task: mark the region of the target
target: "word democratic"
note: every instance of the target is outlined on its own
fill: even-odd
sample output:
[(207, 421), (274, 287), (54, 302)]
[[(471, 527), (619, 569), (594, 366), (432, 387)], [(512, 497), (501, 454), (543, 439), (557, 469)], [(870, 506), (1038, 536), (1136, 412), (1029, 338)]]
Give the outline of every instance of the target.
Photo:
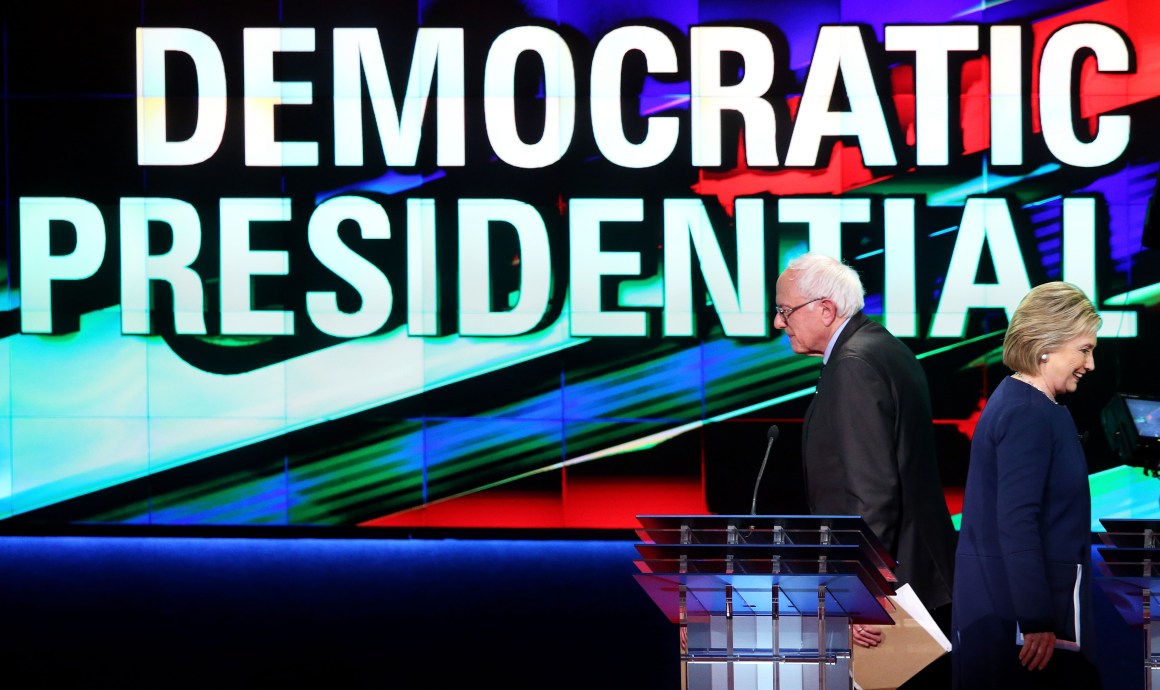
[[(894, 166), (900, 164), (876, 76), (861, 26), (821, 26), (783, 162), (778, 154), (779, 118), (770, 96), (779, 68), (770, 38), (752, 27), (696, 26), (689, 30), (689, 117), (692, 166), (720, 166), (723, 146), (721, 121), (727, 112), (742, 119), (748, 166), (814, 167), (826, 137), (856, 138), (866, 166)], [(364, 161), (362, 84), (365, 80), (387, 166), (414, 166), (429, 99), (436, 103), (437, 164), (444, 167), (466, 166), (464, 28), (421, 28), (417, 31), (410, 75), (399, 110), (376, 29), (339, 27), (333, 34), (333, 126), (335, 166), (361, 166)], [(573, 57), (563, 37), (545, 27), (527, 26), (507, 30), (493, 42), (486, 58), (483, 88), (485, 130), (497, 159), (519, 168), (544, 168), (560, 161), (573, 139), (579, 95)], [(138, 28), (137, 161), (142, 165), (189, 166), (209, 160), (221, 146), (228, 116), (227, 77), (220, 51), (207, 34), (183, 28)], [(1103, 115), (1090, 142), (1076, 136), (1076, 61), (1093, 55), (1099, 72), (1128, 72), (1135, 61), (1126, 38), (1112, 26), (1090, 22), (1066, 25), (1048, 38), (1037, 66), (1040, 123), (1046, 148), (1060, 163), (1081, 167), (1102, 166), (1122, 154), (1128, 142), (1128, 115)], [(604, 158), (625, 168), (648, 168), (667, 161), (677, 144), (681, 122), (676, 115), (649, 115), (644, 140), (634, 143), (624, 131), (620, 105), (622, 76), (627, 55), (643, 54), (649, 74), (678, 76), (678, 51), (661, 29), (628, 25), (609, 32), (593, 49), (588, 99), (594, 140)], [(274, 80), (274, 57), (281, 52), (313, 52), (316, 38), (313, 28), (249, 28), (244, 30), (244, 102), (245, 160), (248, 166), (319, 166), (318, 142), (275, 140), (276, 109), (313, 105), (312, 82)], [(884, 50), (914, 55), (917, 166), (948, 164), (950, 57), (978, 54), (983, 29), (980, 25), (886, 25)], [(991, 121), (1005, 124), (991, 129), (991, 164), (1023, 164), (1025, 32), (1020, 26), (988, 27)], [(195, 64), (198, 89), (196, 131), (178, 142), (167, 139), (166, 55), (184, 53)], [(543, 120), (539, 141), (524, 142), (517, 127), (516, 63), (528, 53), (542, 64)], [(741, 58), (740, 77), (731, 78), (722, 67), (726, 54)], [(830, 109), (841, 84), (846, 84), (847, 110)]]

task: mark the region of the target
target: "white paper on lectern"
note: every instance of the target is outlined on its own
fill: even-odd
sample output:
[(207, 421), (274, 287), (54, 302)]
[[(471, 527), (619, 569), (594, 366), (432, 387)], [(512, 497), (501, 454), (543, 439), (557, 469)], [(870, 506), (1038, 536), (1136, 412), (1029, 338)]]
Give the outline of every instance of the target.
[(929, 612), (908, 583), (897, 588), (895, 594), (889, 598), (904, 610), (923, 627), (926, 632), (947, 652), (951, 652), (951, 642), (938, 626)]

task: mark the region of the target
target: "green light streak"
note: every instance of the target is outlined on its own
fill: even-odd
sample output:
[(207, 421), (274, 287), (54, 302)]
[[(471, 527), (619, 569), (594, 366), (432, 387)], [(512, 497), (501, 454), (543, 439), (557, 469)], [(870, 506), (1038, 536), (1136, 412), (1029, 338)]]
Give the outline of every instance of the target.
[(1130, 305), (1149, 306), (1153, 306), (1160, 303), (1160, 283), (1134, 289), (1124, 293), (1103, 299), (1103, 304), (1110, 306), (1125, 306)]
[(1025, 180), (1041, 176), (1061, 169), (1058, 164), (1050, 163), (1042, 166), (1024, 176), (1003, 176), (988, 172), (981, 176), (957, 185), (945, 189), (939, 192), (930, 194), (927, 202), (929, 206), (955, 206), (964, 205), (968, 196), (992, 193), (999, 190), (1016, 184)]
[(969, 345), (983, 340), (989, 338), (1002, 335), (1004, 331), (996, 331), (998, 332), (989, 333), (966, 340), (957, 342), (947, 346), (935, 349), (916, 355), (916, 358), (921, 360), (937, 354), (948, 352), (963, 346)]

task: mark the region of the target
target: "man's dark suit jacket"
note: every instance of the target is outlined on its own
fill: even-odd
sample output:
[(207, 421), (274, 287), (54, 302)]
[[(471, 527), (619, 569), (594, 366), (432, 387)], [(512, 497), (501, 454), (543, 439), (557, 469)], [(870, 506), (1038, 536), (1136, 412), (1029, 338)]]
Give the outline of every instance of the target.
[(955, 532), (944, 497), (935, 452), (930, 395), (925, 373), (911, 350), (880, 325), (859, 312), (852, 316), (834, 345), (803, 421), (803, 458), (809, 508), (814, 515), (861, 515), (899, 562), (895, 573), (901, 583), (908, 583), (929, 610), (951, 602)]

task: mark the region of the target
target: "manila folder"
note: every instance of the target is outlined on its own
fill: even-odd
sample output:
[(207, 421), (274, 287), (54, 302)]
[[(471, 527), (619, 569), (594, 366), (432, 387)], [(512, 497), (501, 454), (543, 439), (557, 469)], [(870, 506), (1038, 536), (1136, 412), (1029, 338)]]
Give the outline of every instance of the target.
[(950, 652), (951, 644), (907, 583), (898, 588), (895, 595), (889, 597), (895, 608), (890, 613), (895, 625), (882, 626), (884, 638), (880, 646), (869, 648), (852, 645), (852, 669), (855, 686), (863, 690), (894, 690), (938, 658)]

